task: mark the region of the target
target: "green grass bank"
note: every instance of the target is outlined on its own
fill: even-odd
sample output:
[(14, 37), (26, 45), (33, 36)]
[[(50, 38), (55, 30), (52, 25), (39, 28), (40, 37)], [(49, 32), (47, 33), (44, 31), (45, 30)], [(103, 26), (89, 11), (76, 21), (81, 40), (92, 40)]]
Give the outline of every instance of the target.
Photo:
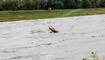
[(21, 10), (11, 11), (13, 10), (9, 11), (0, 11), (0, 22), (9, 21), (15, 21), (24, 20), (37, 19), (50, 18), (63, 17), (77, 16), (91, 15), (101, 14), (105, 14), (105, 8), (93, 8), (95, 9), (92, 8), (90, 9), (68, 9), (54, 10), (50, 11), (46, 10)]

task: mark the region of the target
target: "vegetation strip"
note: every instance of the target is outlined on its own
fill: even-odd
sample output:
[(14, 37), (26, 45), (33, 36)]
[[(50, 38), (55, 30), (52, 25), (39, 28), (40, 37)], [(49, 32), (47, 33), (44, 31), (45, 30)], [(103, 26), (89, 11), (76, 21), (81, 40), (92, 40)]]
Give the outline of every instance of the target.
[(0, 11), (0, 20), (1, 22), (8, 21), (18, 21), (23, 20), (36, 19), (50, 18), (63, 17), (77, 16), (91, 15), (101, 14), (105, 14), (105, 8), (99, 8), (91, 9), (93, 8), (89, 9), (69, 9), (55, 10), (47, 11), (49, 10), (21, 10), (11, 11), (13, 10), (7, 11)]
[(76, 10), (71, 10), (61, 16), (62, 17), (66, 17), (72, 15), (72, 14), (77, 12), (81, 10), (78, 9), (74, 9)]

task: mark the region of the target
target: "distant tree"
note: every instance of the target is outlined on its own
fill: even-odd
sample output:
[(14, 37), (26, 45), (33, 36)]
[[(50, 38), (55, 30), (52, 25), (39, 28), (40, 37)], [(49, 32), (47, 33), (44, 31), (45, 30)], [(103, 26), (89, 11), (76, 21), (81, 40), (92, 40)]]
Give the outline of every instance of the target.
[(49, 10), (54, 9), (70, 9), (85, 8), (99, 8), (103, 7), (101, 8), (105, 7), (105, 0), (0, 0), (0, 10), (16, 10), (16, 9), (20, 10), (25, 9), (23, 10), (37, 9), (48, 9), (49, 7)]
[(4, 9), (3, 8), (2, 5), (2, 1), (0, 1), (0, 10)]
[(4, 10), (13, 10), (17, 9), (18, 5), (17, 0), (6, 0), (2, 2), (2, 6)]
[(61, 1), (55, 1), (54, 6), (55, 9), (60, 9), (64, 7), (64, 3)]
[(18, 9), (20, 10), (25, 9), (25, 3), (26, 2), (20, 1), (18, 3)]
[(75, 8), (76, 8), (80, 7), (80, 0), (74, 0), (75, 4)]
[(54, 4), (55, 0), (48, 0), (47, 6), (49, 10), (52, 10), (50, 9), (54, 7)]
[(95, 8), (99, 7), (100, 1), (101, 0), (90, 0), (91, 4), (92, 9), (93, 8)]
[(67, 8), (74, 9), (78, 7), (78, 3), (77, 0), (65, 0), (64, 3), (65, 8)]
[(79, 0), (78, 3), (78, 8), (82, 8), (82, 0)]
[(89, 0), (83, 0), (82, 3), (83, 8), (91, 8), (92, 6), (91, 1)]
[(34, 2), (35, 6), (35, 9), (41, 9), (41, 0), (34, 0), (35, 4)]
[[(96, 8), (100, 8), (101, 6), (100, 5), (101, 1), (100, 0), (96, 0)], [(104, 0), (104, 1), (105, 1), (105, 0)]]
[(25, 5), (24, 8), (28, 10), (29, 9), (31, 9), (31, 0), (24, 0)]
[(105, 0), (100, 0), (100, 5), (103, 9), (105, 6)]
[(43, 9), (47, 9), (48, 7), (47, 2), (48, 4), (48, 0), (41, 0), (40, 5), (42, 10)]

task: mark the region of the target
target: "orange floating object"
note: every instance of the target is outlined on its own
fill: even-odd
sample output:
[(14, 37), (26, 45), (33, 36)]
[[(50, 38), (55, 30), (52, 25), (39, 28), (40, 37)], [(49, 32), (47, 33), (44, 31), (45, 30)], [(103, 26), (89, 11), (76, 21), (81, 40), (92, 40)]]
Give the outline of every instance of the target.
[(51, 25), (49, 28), (50, 31), (51, 29), (51, 32), (58, 33), (57, 29), (56, 31)]
[(49, 28), (51, 31), (54, 30), (55, 30), (51, 25)]

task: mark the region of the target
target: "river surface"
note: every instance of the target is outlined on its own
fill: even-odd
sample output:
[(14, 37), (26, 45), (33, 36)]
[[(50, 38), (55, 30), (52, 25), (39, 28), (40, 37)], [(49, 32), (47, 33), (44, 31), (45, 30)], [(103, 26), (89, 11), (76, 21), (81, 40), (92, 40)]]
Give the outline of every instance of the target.
[[(42, 19), (34, 20), (26, 20), (20, 21), (4, 22), (0, 22), (0, 60), (82, 60), (82, 58), (88, 57), (90, 53), (91, 52), (95, 52), (100, 58), (101, 59), (105, 58), (105, 15), (92, 15), (90, 16), (81, 16), (75, 17), (57, 18)], [(54, 27), (55, 29), (59, 31), (59, 33), (50, 33), (49, 29), (48, 28), (50, 25)]]

